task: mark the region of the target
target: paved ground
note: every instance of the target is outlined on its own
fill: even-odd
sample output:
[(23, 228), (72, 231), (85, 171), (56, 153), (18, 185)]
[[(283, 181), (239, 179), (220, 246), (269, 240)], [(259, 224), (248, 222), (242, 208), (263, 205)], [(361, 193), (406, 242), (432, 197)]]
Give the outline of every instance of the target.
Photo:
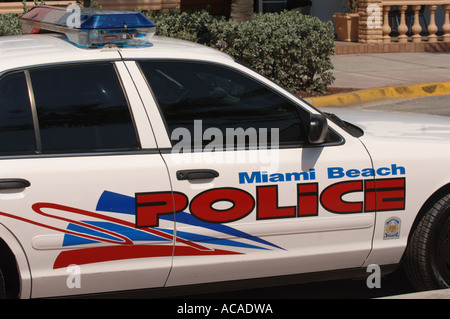
[(331, 59), (334, 65), (334, 74), (337, 80), (330, 86), (334, 87), (362, 89), (386, 86), (393, 86), (420, 83), (437, 82), (450, 81), (450, 52), (444, 53), (397, 53), (375, 54), (341, 55), (333, 56)]
[(331, 57), (334, 67), (333, 72), (337, 80), (329, 87), (338, 90), (342, 88), (353, 90), (349, 93), (333, 94), (321, 97), (314, 97), (310, 99), (316, 107), (341, 107), (356, 106), (394, 99), (413, 98), (427, 96), (450, 95), (450, 52), (444, 53), (402, 53), (366, 54), (338, 55)]

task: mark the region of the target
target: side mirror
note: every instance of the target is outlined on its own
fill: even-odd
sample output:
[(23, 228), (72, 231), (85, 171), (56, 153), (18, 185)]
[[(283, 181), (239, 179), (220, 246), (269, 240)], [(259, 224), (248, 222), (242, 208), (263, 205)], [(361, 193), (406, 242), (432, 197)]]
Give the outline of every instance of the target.
[(312, 144), (320, 144), (325, 142), (328, 134), (328, 124), (327, 119), (324, 115), (320, 114), (310, 114), (309, 126), (308, 135), (309, 142)]

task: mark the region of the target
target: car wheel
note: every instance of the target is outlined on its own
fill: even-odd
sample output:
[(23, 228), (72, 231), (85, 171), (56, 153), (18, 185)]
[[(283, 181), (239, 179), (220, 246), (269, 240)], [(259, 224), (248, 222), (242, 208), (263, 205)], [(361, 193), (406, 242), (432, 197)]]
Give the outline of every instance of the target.
[(0, 268), (0, 299), (5, 299), (6, 297), (6, 292), (4, 279), (3, 274)]
[(450, 195), (446, 195), (436, 202), (431, 209), (428, 210), (418, 225), (411, 238), (405, 253), (405, 261), (404, 265), (407, 274), (414, 287), (419, 290), (429, 290), (446, 288), (450, 288)]

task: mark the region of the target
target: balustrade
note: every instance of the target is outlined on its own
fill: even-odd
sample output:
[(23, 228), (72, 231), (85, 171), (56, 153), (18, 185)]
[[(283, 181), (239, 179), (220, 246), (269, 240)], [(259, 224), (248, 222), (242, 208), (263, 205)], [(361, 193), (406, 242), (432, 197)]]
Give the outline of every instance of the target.
[[(382, 0), (383, 23), (382, 28), (383, 34), (382, 39), (383, 43), (389, 43), (395, 41), (395, 38), (390, 36), (392, 29), (391, 24), (392, 10), (395, 6), (397, 15), (395, 17), (398, 22), (397, 30), (398, 34), (398, 43), (406, 43), (410, 41), (414, 43), (426, 42), (435, 43), (439, 41), (446, 42), (450, 42), (450, 0), (402, 0), (398, 1), (392, 0)], [(444, 15), (444, 21), (442, 27), (442, 36), (436, 35), (439, 29), (436, 23), (436, 12), (438, 8), (442, 8)], [(428, 9), (429, 15), (424, 28), (420, 22), (420, 17), (424, 16), (425, 8)], [(410, 23), (410, 28), (407, 26), (407, 15), (415, 24)], [(410, 37), (408, 34), (409, 28), (411, 30)]]
[[(132, 11), (136, 9), (160, 11), (160, 10), (165, 11), (172, 9), (175, 9), (180, 6), (180, 0), (138, 0), (134, 1), (128, 0), (97, 0), (97, 3), (102, 6), (103, 9), (126, 10), (130, 10)], [(15, 2), (0, 2), (0, 14), (7, 13), (23, 13), (23, 4), (20, 0)], [(57, 6), (61, 6), (65, 7), (76, 2), (75, 0), (63, 1), (53, 1), (44, 1), (46, 5)], [(26, 1), (27, 8), (31, 8), (35, 5), (34, 1)], [(80, 1), (81, 3), (84, 1)]]

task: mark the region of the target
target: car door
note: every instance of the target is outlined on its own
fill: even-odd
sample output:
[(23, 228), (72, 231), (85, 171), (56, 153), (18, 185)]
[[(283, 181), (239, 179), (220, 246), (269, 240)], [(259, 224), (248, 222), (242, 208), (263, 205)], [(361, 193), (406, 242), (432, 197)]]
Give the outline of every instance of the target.
[[(152, 212), (137, 209), (137, 223), (141, 226), (155, 227), (160, 222), (175, 219), (177, 240), (174, 255), (174, 261), (168, 285), (177, 285), (313, 272), (361, 266), (370, 251), (375, 217), (374, 212), (365, 212), (364, 179), (344, 172), (359, 172), (372, 167), (369, 155), (359, 140), (330, 122), (326, 140), (319, 144), (310, 144), (309, 135), (312, 115), (318, 113), (264, 78), (236, 63), (232, 66), (196, 61), (168, 60), (147, 60), (127, 63), (137, 76), (141, 71), (148, 83), (136, 82), (151, 117), (153, 126), (161, 127), (155, 134), (169, 171), (172, 188), (165, 191), (174, 193), (174, 207), (160, 207)], [(156, 193), (154, 199), (142, 197), (142, 203), (158, 206)], [(165, 215), (164, 211), (174, 208), (176, 215)]]
[(173, 250), (173, 221), (163, 221), (158, 229), (135, 229), (135, 193), (170, 188), (167, 169), (159, 153), (145, 111), (123, 62), (96, 62), (37, 67), (5, 74), (0, 80), (0, 106), (2, 114), (0, 125), (0, 220), (19, 240), (27, 256), (32, 276), (32, 297), (79, 294), (164, 286), (170, 269)]

